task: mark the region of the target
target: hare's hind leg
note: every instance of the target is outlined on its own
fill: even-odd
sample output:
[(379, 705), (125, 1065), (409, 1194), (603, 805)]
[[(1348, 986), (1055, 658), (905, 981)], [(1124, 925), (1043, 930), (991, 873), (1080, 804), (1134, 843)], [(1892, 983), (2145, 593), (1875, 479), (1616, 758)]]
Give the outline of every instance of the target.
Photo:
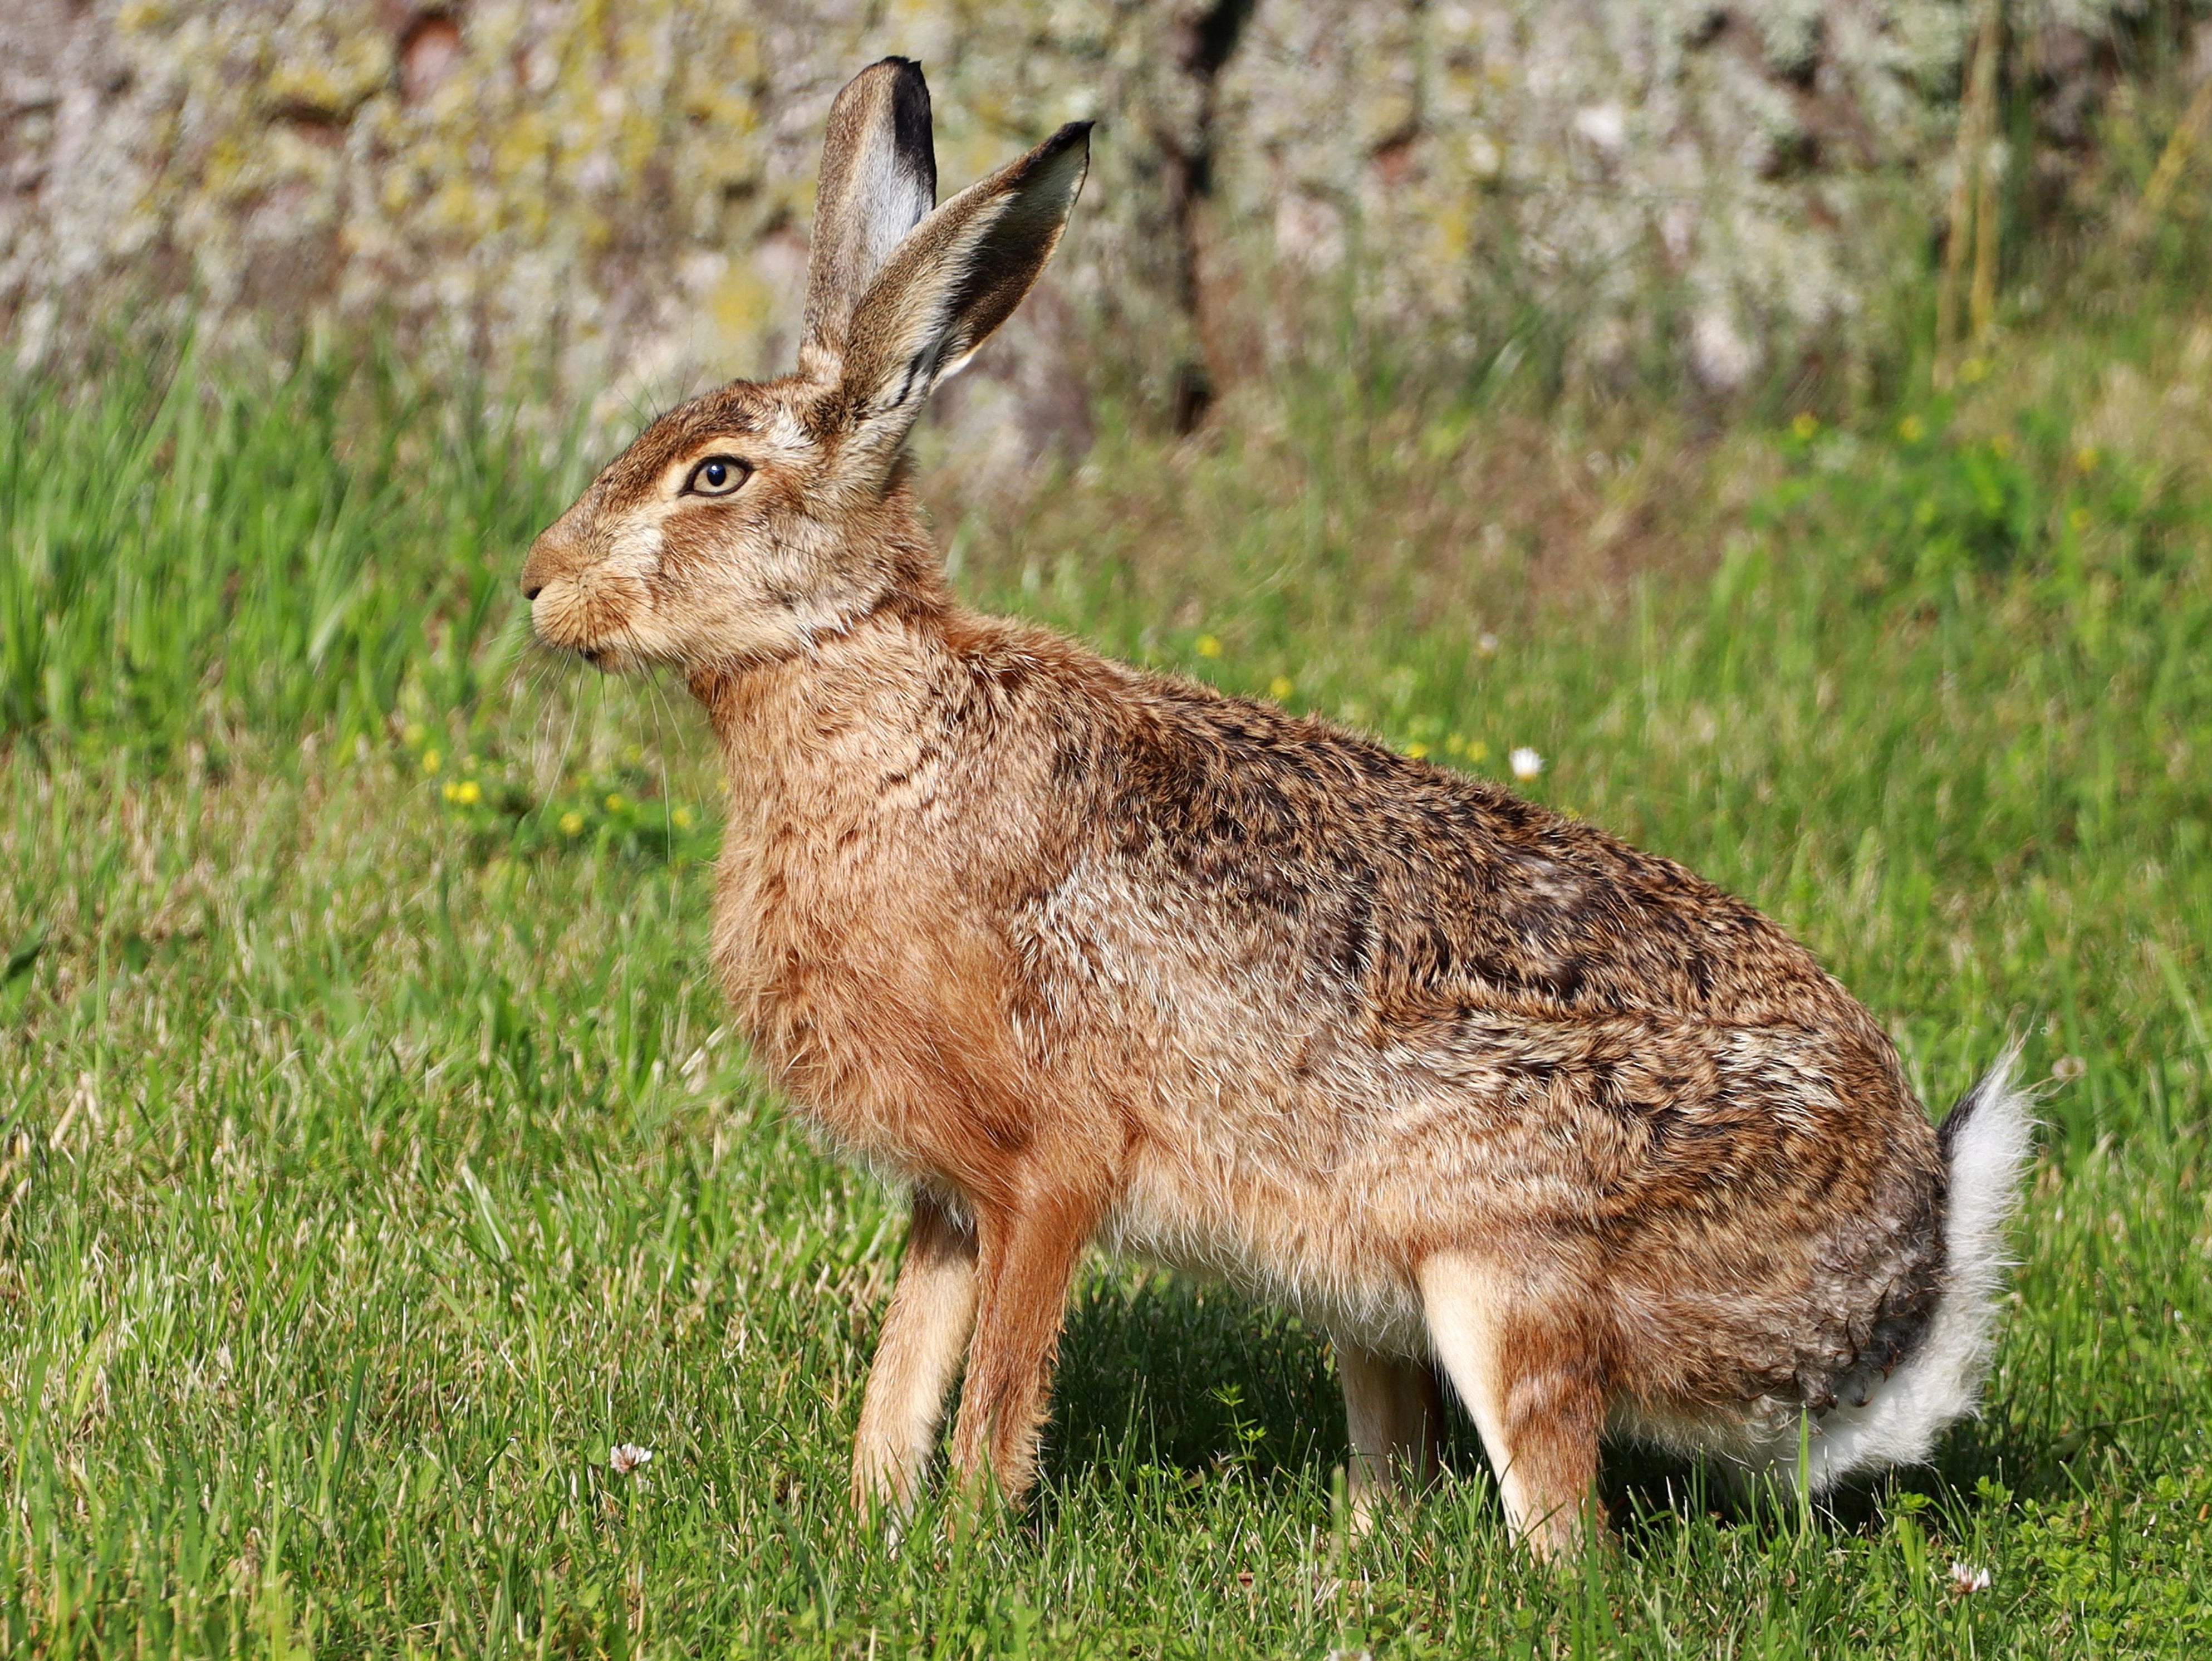
[(945, 1398), (974, 1327), (976, 1305), (976, 1238), (972, 1227), (956, 1220), (939, 1201), (917, 1192), (905, 1255), (868, 1378), (854, 1449), (851, 1488), (857, 1505), (879, 1503), (903, 1512), (916, 1500), (941, 1417)]
[(1347, 1475), (1353, 1529), (1364, 1531), (1385, 1499), (1398, 1492), (1418, 1493), (1427, 1486), (1436, 1470), (1442, 1423), (1442, 1396), (1434, 1371), (1427, 1363), (1370, 1351), (1352, 1342), (1338, 1340), (1334, 1348), (1352, 1448)]
[(1579, 1330), (1571, 1311), (1472, 1254), (1442, 1253), (1425, 1260), (1417, 1273), (1425, 1317), (1438, 1359), (1477, 1425), (1498, 1480), (1510, 1527), (1540, 1558), (1559, 1556), (1580, 1541), (1586, 1520), (1596, 1518), (1595, 1481), (1606, 1405), (1602, 1381), (1589, 1336)]

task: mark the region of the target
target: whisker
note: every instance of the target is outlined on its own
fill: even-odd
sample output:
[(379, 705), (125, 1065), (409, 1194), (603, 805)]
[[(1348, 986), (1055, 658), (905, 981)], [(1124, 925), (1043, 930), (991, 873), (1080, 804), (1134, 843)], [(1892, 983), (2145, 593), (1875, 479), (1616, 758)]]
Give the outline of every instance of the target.
[(568, 727), (557, 751), (553, 757), (550, 775), (551, 788), (557, 790), (562, 776), (566, 773), (582, 718), (582, 697), (574, 694), (576, 691), (572, 681), (571, 690), (572, 695), (568, 702), (569, 715)]
[[(533, 644), (526, 671), (538, 712), (532, 737), (533, 784), (542, 795), (555, 787), (573, 743), (580, 712), (572, 676), (566, 673), (575, 662), (568, 654)], [(564, 705), (568, 716), (568, 729), (556, 751), (548, 754), (550, 728), (560, 721)], [(566, 694), (557, 698), (554, 695), (556, 691)]]
[(658, 771), (663, 815), (664, 846), (672, 856), (674, 837), (672, 803), (669, 795), (665, 729), (662, 721), (664, 696), (659, 676), (655, 672), (646, 683), (649, 709), (653, 721), (655, 761)]

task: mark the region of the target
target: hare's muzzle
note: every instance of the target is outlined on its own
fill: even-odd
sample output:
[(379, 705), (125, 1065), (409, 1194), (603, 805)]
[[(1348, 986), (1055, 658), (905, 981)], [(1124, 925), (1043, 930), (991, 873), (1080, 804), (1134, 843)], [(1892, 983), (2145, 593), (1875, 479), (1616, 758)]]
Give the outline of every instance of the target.
[(534, 605), (549, 584), (574, 563), (568, 553), (550, 531), (540, 534), (533, 542), (520, 575), (520, 585), (525, 599)]
[(538, 537), (524, 565), (520, 587), (531, 605), (533, 632), (540, 644), (577, 654), (599, 668), (619, 667), (624, 654), (618, 649), (625, 625), (639, 600), (636, 581), (614, 570), (584, 540), (566, 534), (557, 524)]

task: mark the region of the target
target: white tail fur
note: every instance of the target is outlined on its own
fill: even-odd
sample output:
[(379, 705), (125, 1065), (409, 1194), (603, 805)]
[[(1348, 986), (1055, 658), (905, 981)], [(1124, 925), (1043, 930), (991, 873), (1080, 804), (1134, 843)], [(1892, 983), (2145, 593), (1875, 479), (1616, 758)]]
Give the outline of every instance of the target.
[[(1974, 1409), (1991, 1350), (1996, 1303), (2009, 1262), (2005, 1253), (2004, 1227), (2017, 1202), (2034, 1124), (2030, 1095), (2014, 1082), (2020, 1050), (2016, 1043), (1951, 1111), (1942, 1129), (1948, 1185), (1945, 1235), (1947, 1265), (1943, 1291), (1917, 1346), (1863, 1405), (1842, 1404), (1820, 1419), (1809, 1445), (1811, 1487), (1818, 1493), (1855, 1470), (1926, 1461), (1945, 1427)], [(1777, 1474), (1794, 1480), (1798, 1454), (1794, 1434), (1788, 1451), (1777, 1450)]]

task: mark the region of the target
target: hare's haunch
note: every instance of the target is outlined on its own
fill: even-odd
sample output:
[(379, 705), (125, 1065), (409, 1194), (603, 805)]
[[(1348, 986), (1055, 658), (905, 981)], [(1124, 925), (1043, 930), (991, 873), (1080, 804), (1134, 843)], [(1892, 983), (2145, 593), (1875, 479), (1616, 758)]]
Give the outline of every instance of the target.
[(1443, 1374), (1477, 1421), (1515, 1530), (1549, 1551), (1577, 1535), (1608, 1430), (1794, 1475), (1804, 1425), (1815, 1485), (1865, 1466), (1919, 1459), (1977, 1396), (2029, 1119), (2003, 1062), (1934, 1129), (1869, 1013), (1762, 916), (1678, 867), (1477, 781), (1399, 756), (1343, 730), (1106, 660), (1053, 634), (966, 611), (950, 595), (907, 483), (902, 444), (925, 396), (1011, 313), (1048, 262), (1085, 176), (1089, 129), (1076, 125), (938, 207), (927, 91), (916, 65), (887, 58), (848, 84), (830, 112), (799, 374), (714, 391), (657, 419), (536, 542), (523, 576), (539, 636), (612, 670), (674, 666), (708, 712), (727, 760), (732, 800), (718, 885), (714, 958), (763, 1065), (839, 1143), (912, 1186), (914, 1226), (860, 1417), (855, 1496), (905, 1505), (924, 1476), (948, 1387), (966, 1359), (952, 1463), (1018, 1496), (1030, 1483), (1071, 1275), (1092, 1240), (1290, 1303), (1334, 1336), (1359, 1508), (1432, 1467)]

